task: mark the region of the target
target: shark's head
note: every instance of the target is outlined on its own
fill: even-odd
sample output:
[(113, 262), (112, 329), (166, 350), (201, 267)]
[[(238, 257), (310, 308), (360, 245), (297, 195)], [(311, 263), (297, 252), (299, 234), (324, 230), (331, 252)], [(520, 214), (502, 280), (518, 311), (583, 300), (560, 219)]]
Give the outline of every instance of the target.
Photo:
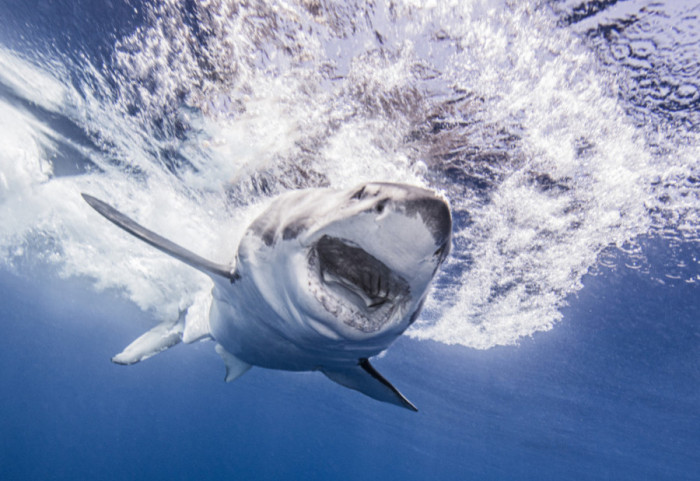
[(251, 230), (266, 247), (268, 254), (257, 256), (277, 263), (275, 283), (287, 283), (286, 296), (294, 299), (294, 309), (299, 316), (309, 319), (318, 332), (327, 332), (330, 338), (364, 341), (374, 338), (394, 338), (405, 330), (416, 318), (431, 281), (450, 250), (452, 224), (450, 210), (445, 200), (431, 191), (410, 185), (389, 183), (368, 183), (343, 191), (316, 190), (302, 191), (282, 198), (254, 223)]
[(308, 248), (307, 257), (309, 288), (318, 305), (330, 315), (332, 321), (338, 321), (361, 336), (378, 334), (386, 330), (405, 329), (416, 317), (413, 313), (418, 310), (433, 277), (450, 250), (451, 229), (452, 225), (450, 211), (445, 201), (430, 191), (410, 185), (371, 183), (343, 192), (343, 202), (338, 206), (337, 217), (311, 231), (301, 241)]

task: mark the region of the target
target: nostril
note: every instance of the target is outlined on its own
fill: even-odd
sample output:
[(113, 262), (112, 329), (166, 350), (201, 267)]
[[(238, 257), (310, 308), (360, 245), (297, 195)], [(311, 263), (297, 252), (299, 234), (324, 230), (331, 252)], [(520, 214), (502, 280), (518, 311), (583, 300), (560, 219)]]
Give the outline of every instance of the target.
[(362, 186), (358, 191), (353, 194), (351, 198), (353, 199), (360, 200), (363, 198), (366, 186)]

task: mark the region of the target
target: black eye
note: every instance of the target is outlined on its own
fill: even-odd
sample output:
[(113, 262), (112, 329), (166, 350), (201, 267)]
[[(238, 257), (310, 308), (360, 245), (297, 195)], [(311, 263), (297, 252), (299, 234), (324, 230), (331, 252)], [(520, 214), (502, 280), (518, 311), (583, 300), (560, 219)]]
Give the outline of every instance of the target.
[(446, 257), (449, 247), (449, 243), (445, 242), (441, 247), (437, 249), (433, 255), (433, 256), (438, 257), (441, 263), (442, 261)]
[(359, 200), (362, 199), (363, 196), (365, 191), (365, 186), (364, 186), (352, 195), (351, 199), (355, 199)]
[(382, 213), (384, 209), (386, 204), (386, 200), (381, 200), (383, 201), (378, 202), (375, 207), (375, 211), (380, 214)]

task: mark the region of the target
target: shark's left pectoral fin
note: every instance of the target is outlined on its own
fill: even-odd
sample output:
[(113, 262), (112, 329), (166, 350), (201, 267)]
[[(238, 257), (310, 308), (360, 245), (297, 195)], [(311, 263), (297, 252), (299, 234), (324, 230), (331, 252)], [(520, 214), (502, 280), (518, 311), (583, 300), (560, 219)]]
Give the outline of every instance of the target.
[(413, 411), (419, 410), (407, 399), (369, 363), (368, 359), (364, 358), (359, 360), (357, 365), (348, 368), (336, 369), (320, 369), (326, 376), (339, 384), (362, 393), (377, 400), (397, 405)]

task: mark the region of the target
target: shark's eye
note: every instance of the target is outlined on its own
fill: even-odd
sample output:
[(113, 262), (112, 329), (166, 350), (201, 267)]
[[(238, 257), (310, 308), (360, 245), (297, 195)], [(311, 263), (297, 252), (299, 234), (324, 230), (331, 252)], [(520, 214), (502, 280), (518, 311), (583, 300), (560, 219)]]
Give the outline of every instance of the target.
[(447, 255), (449, 251), (449, 242), (445, 242), (434, 252), (433, 256), (437, 257), (440, 263), (444, 260)]
[(352, 195), (351, 199), (355, 199), (360, 200), (363, 198), (366, 186), (361, 187), (359, 190)]
[(380, 214), (382, 213), (384, 209), (387, 202), (386, 200), (380, 200), (375, 206), (375, 211)]

